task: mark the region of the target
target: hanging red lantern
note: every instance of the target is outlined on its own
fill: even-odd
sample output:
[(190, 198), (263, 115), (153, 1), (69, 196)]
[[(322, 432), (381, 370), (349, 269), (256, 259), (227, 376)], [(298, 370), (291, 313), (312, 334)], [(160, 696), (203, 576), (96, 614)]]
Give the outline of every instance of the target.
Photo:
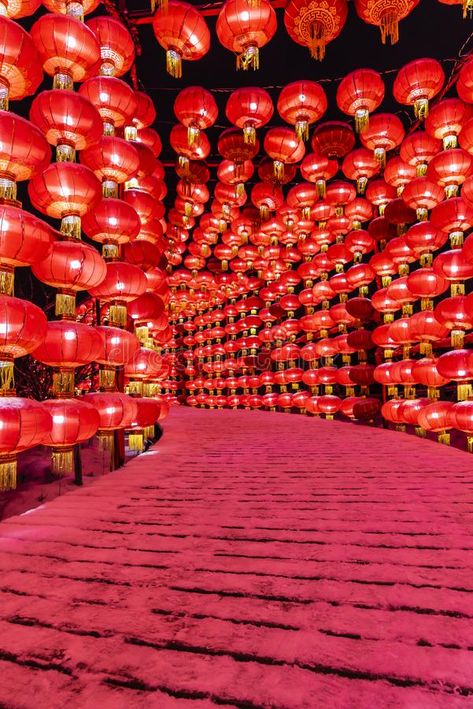
[(363, 145), (373, 151), (376, 158), (381, 165), (385, 166), (386, 156), (386, 152), (393, 150), (401, 144), (405, 134), (404, 128), (401, 121), (395, 114), (381, 113), (372, 116), (369, 124), (359, 136)]
[(9, 100), (21, 99), (35, 93), (43, 77), (40, 58), (30, 35), (17, 23), (0, 15), (0, 40), (2, 48), (2, 53), (0, 57), (0, 109), (8, 110)]
[(384, 83), (379, 73), (371, 69), (357, 69), (344, 77), (337, 88), (336, 100), (339, 108), (342, 112), (355, 118), (355, 126), (357, 132), (361, 132), (369, 123), (369, 115), (375, 111), (383, 101), (385, 90)]
[(380, 167), (379, 163), (374, 156), (371, 151), (364, 148), (359, 148), (352, 151), (343, 159), (342, 169), (343, 173), (348, 179), (356, 181), (357, 185), (357, 190), (359, 194), (364, 194), (368, 183), (368, 179), (372, 177), (379, 171)]
[(104, 280), (106, 273), (106, 265), (104, 260), (94, 248), (78, 240), (71, 240), (67, 241), (56, 241), (52, 246), (50, 253), (42, 260), (35, 263), (32, 268), (34, 274), (40, 281), (60, 290), (56, 297), (56, 304), (55, 315), (74, 319), (76, 312), (76, 293), (98, 286)]
[(108, 76), (96, 76), (86, 80), (80, 87), (79, 94), (88, 99), (98, 110), (104, 123), (103, 130), (106, 135), (114, 135), (116, 129), (132, 123), (132, 119), (136, 111), (137, 104), (134, 91), (128, 84), (120, 79)]
[(241, 87), (231, 92), (226, 105), (226, 115), (228, 120), (234, 125), (242, 129), (246, 143), (255, 144), (256, 140), (256, 130), (269, 122), (273, 115), (274, 110), (271, 98), (267, 91), (258, 87)]
[(42, 173), (35, 176), (28, 184), (28, 192), (33, 206), (41, 212), (53, 218), (62, 219), (61, 231), (65, 234), (80, 238), (80, 217), (87, 213), (99, 199), (101, 195), (100, 183), (88, 167), (72, 163), (61, 162), (49, 165)]
[(464, 125), (471, 116), (471, 110), (459, 99), (453, 97), (448, 99), (444, 99), (432, 107), (425, 122), (425, 129), (429, 135), (443, 142), (443, 146), (445, 150), (457, 147), (458, 137)]
[(436, 154), (442, 149), (442, 142), (424, 131), (415, 131), (406, 136), (401, 144), (400, 153), (401, 159), (408, 165), (415, 167), (417, 176), (419, 177), (425, 175), (429, 163)]
[(216, 31), (220, 42), (224, 47), (237, 55), (237, 69), (247, 70), (251, 68), (255, 70), (259, 68), (259, 50), (269, 42), (275, 34), (277, 26), (276, 14), (268, 0), (260, 0), (256, 3), (249, 0), (226, 0), (218, 16), (216, 24)]
[(399, 39), (399, 22), (412, 12), (420, 0), (355, 0), (355, 9), (360, 18), (365, 22), (380, 27), (382, 43), (385, 44), (389, 38), (391, 44), (397, 43)]
[(456, 195), (460, 186), (463, 184), (472, 171), (473, 167), (473, 157), (462, 148), (443, 150), (434, 157), (429, 164), (427, 175), (432, 181), (434, 181), (445, 190), (445, 196), (449, 198)]
[(99, 142), (83, 150), (80, 155), (81, 163), (87, 166), (104, 185), (103, 188), (104, 194), (116, 196), (117, 192), (117, 185), (128, 181), (138, 173), (140, 164), (139, 155), (132, 143), (119, 137), (106, 135), (101, 137)]
[(130, 302), (144, 293), (147, 286), (147, 281), (144, 272), (138, 267), (125, 262), (115, 261), (107, 263), (107, 272), (105, 277), (97, 287), (89, 289), (90, 294), (93, 296), (110, 303), (109, 312), (109, 321), (111, 325), (123, 326), (126, 325), (127, 314), (126, 303)]
[(61, 89), (73, 89), (73, 84), (84, 80), (98, 63), (100, 59), (100, 47), (95, 33), (79, 20), (69, 15), (55, 14), (47, 14), (40, 17), (31, 28), (31, 35), (35, 46), (41, 57), (44, 71), (54, 78), (54, 88)]
[(0, 490), (12, 490), (16, 488), (16, 475), (17, 471), (16, 454), (42, 443), (50, 430), (52, 423), (50, 414), (41, 402), (26, 398), (14, 397), (0, 397)]
[(34, 262), (42, 260), (50, 252), (53, 241), (53, 230), (49, 225), (30, 214), (12, 205), (4, 204), (0, 206), (0, 293), (13, 294), (14, 276), (14, 267), (31, 266)]
[(51, 416), (52, 424), (50, 431), (44, 436), (43, 444), (52, 448), (51, 471), (54, 475), (61, 476), (72, 473), (74, 469), (73, 456), (73, 446), (89, 439), (96, 433), (99, 423), (99, 416), (97, 410), (90, 404), (80, 399), (59, 398), (42, 401), (44, 407)]
[(218, 114), (218, 108), (214, 98), (210, 92), (202, 87), (196, 86), (190, 86), (180, 91), (177, 96), (174, 103), (174, 114), (181, 124), (187, 128), (188, 134), (188, 143), (190, 147), (195, 143), (200, 131), (211, 127), (216, 121)]
[(266, 152), (273, 160), (274, 175), (278, 179), (284, 176), (284, 168), (285, 164), (291, 164), (299, 162), (304, 156), (305, 150), (304, 143), (296, 137), (292, 130), (286, 128), (272, 128), (266, 134), (264, 142), (264, 148)]
[(100, 46), (101, 60), (100, 71), (101, 75), (120, 77), (130, 70), (135, 60), (135, 47), (132, 36), (123, 23), (111, 16), (106, 15), (91, 18), (85, 23), (97, 37)]
[(417, 220), (422, 221), (427, 220), (429, 211), (433, 210), (435, 206), (439, 204), (444, 199), (444, 192), (441, 186), (436, 183), (431, 181), (428, 177), (417, 177), (406, 185), (403, 191), (402, 196), (403, 201), (410, 207), (416, 210)]
[(56, 148), (56, 159), (74, 161), (76, 150), (82, 150), (99, 141), (102, 134), (102, 121), (99, 113), (93, 104), (79, 94), (66, 90), (53, 90), (40, 92), (33, 101), (30, 111), (30, 119), (44, 134), (48, 142)]
[(4, 111), (0, 111), (0, 198), (12, 201), (16, 201), (16, 182), (28, 180), (43, 171), (50, 161), (50, 149), (46, 140), (40, 130), (30, 122), (14, 114)]
[(210, 47), (210, 34), (205, 21), (198, 9), (188, 3), (177, 0), (172, 0), (166, 8), (160, 7), (153, 18), (153, 28), (157, 41), (166, 51), (166, 64), (167, 72), (175, 78), (182, 78), (182, 60), (193, 61), (201, 59), (208, 51)]
[(309, 137), (309, 126), (319, 120), (327, 109), (327, 99), (324, 90), (320, 84), (310, 81), (297, 81), (283, 87), (279, 95), (277, 106), (281, 118), (291, 125), (295, 126), (295, 133), (299, 139), (307, 141)]
[(312, 138), (311, 144), (314, 151), (330, 158), (342, 158), (350, 152), (354, 148), (355, 142), (355, 136), (353, 131), (349, 124), (341, 121), (332, 121), (319, 124), (315, 129)]
[(93, 210), (89, 211), (82, 219), (82, 227), (86, 235), (93, 240), (103, 244), (123, 244), (136, 238), (140, 232), (141, 226), (140, 220), (136, 211), (128, 204), (122, 200), (111, 198), (105, 198), (96, 203)]
[(284, 20), (287, 32), (293, 41), (300, 45), (308, 47), (312, 58), (319, 60), (324, 58), (327, 44), (335, 39), (341, 32), (347, 19), (348, 7), (346, 0), (328, 0), (322, 4), (311, 3), (306, 0), (290, 0), (285, 9)]
[(396, 190), (397, 195), (401, 195), (404, 188), (408, 183), (416, 177), (416, 168), (410, 164), (405, 163), (398, 155), (387, 162), (384, 169), (384, 181)]
[(325, 197), (326, 191), (326, 181), (334, 177), (338, 169), (338, 164), (336, 160), (332, 160), (326, 156), (315, 153), (309, 153), (303, 160), (300, 167), (302, 177), (306, 180), (315, 184), (317, 189), (317, 193), (319, 197)]
[(430, 58), (423, 58), (412, 61), (405, 65), (398, 71), (393, 87), (393, 93), (395, 100), (404, 105), (413, 105), (415, 117), (419, 119), (423, 119), (427, 117), (429, 110), (429, 101), (433, 99), (441, 90), (445, 80), (445, 76), (441, 65), (437, 60)]

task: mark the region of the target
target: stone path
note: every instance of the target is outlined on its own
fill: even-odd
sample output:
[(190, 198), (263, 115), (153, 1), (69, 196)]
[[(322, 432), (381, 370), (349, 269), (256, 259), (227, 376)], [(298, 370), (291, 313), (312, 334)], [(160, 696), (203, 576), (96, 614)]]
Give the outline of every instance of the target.
[(473, 707), (473, 458), (465, 453), (399, 433), (300, 416), (262, 412), (176, 408), (165, 423), (165, 435), (154, 448), (122, 469), (34, 511), (0, 523), (0, 706), (16, 708), (60, 708), (129, 709), (135, 707), (201, 709), (209, 707), (292, 709), (398, 707)]

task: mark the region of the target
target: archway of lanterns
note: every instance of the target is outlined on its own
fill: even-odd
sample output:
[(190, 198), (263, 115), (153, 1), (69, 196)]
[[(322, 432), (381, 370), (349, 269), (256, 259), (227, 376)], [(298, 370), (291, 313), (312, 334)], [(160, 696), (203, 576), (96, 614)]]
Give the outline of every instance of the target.
[[(469, 346), (473, 309), (468, 280), (473, 277), (473, 250), (469, 231), (473, 225), (473, 60), (422, 58), (407, 62), (396, 73), (354, 68), (337, 82), (335, 102), (341, 115), (331, 119), (324, 83), (305, 79), (288, 83), (274, 96), (257, 84), (224, 91), (224, 102), (203, 86), (186, 86), (172, 96), (175, 119), (168, 141), (177, 156), (174, 181), (164, 160), (153, 101), (139, 88), (135, 64), (138, 22), (107, 1), (108, 15), (102, 15), (96, 3), (77, 0), (2, 0), (1, 108), (0, 243), (1, 362), (0, 367), (0, 484), (5, 490), (16, 486), (16, 454), (41, 443), (51, 447), (54, 475), (73, 472), (75, 447), (96, 435), (113, 468), (117, 444), (126, 430), (130, 447), (139, 451), (172, 402), (204, 407), (264, 408), (393, 424), (447, 442), (452, 428), (473, 436), (473, 359)], [(215, 30), (222, 46), (236, 54), (239, 70), (257, 70), (261, 51), (276, 32), (276, 15), (267, 0), (229, 0), (220, 8)], [(197, 60), (209, 51), (212, 37), (197, 7), (172, 0), (154, 14), (152, 29), (166, 52), (167, 72), (179, 79), (185, 60)], [(286, 30), (317, 59), (322, 59), (327, 45), (341, 33), (348, 15), (346, 2), (329, 0), (330, 15), (309, 12), (314, 4), (291, 1), (284, 12)], [(369, 4), (356, 0), (355, 9), (361, 19), (379, 27), (383, 42), (397, 42), (400, 23), (419, 3), (394, 0), (376, 15)], [(30, 267), (34, 286), (30, 298), (21, 297), (26, 282), (23, 267)], [(205, 131), (220, 124), (214, 146)], [(386, 95), (398, 108), (383, 110)]]

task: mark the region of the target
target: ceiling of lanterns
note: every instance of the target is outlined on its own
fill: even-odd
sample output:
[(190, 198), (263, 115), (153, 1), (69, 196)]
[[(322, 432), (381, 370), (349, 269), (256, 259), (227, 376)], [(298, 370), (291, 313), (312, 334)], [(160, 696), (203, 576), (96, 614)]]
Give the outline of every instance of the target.
[[(173, 209), (178, 179), (175, 169), (177, 157), (169, 141), (170, 131), (177, 122), (173, 107), (179, 91), (193, 85), (205, 87), (212, 92), (218, 107), (218, 116), (214, 125), (205, 132), (210, 142), (210, 153), (205, 162), (210, 168), (210, 199), (204, 207), (209, 212), (217, 179), (217, 167), (222, 159), (216, 148), (220, 134), (231, 125), (225, 114), (225, 107), (233, 89), (243, 86), (265, 87), (272, 98), (275, 111), (269, 124), (258, 131), (260, 151), (254, 159), (255, 173), (246, 185), (248, 197), (246, 207), (251, 205), (250, 193), (253, 185), (259, 180), (257, 168), (265, 154), (263, 146), (264, 134), (272, 127), (285, 124), (275, 107), (282, 87), (291, 82), (304, 79), (320, 82), (327, 96), (328, 107), (318, 124), (327, 120), (344, 120), (354, 126), (354, 119), (343, 114), (337, 106), (336, 94), (341, 78), (357, 67), (369, 67), (381, 73), (385, 84), (385, 97), (377, 112), (397, 113), (407, 132), (415, 121), (412, 110), (395, 102), (392, 93), (393, 83), (398, 69), (413, 59), (429, 56), (440, 60), (448, 80), (462, 54), (468, 51), (472, 29), (470, 22), (462, 20), (462, 6), (422, 0), (399, 25), (399, 41), (394, 44), (382, 44), (379, 28), (362, 21), (355, 11), (353, 3), (349, 3), (347, 20), (339, 36), (328, 44), (323, 62), (312, 59), (307, 48), (294, 43), (287, 32), (284, 21), (284, 2), (275, 2), (277, 27), (274, 38), (260, 50), (260, 65), (258, 71), (237, 71), (234, 54), (223, 47), (218, 38), (215, 27), (221, 3), (190, 3), (202, 11), (210, 31), (210, 50), (198, 61), (183, 61), (182, 78), (177, 79), (166, 73), (165, 51), (159, 46), (154, 35), (148, 0), (122, 0), (120, 7), (125, 12), (129, 22), (137, 31), (141, 49), (137, 62), (137, 72), (141, 84), (154, 101), (158, 115), (156, 126), (164, 143), (160, 158), (165, 166), (168, 191), (166, 202), (168, 210)], [(298, 168), (295, 176), (284, 189), (284, 193), (303, 179)], [(184, 269), (187, 250), (182, 255), (182, 264), (171, 267), (175, 270)], [(306, 154), (312, 151), (309, 140), (306, 144)], [(340, 169), (335, 178), (346, 179)], [(187, 245), (193, 240), (190, 228)], [(445, 32), (447, 26), (454, 31)], [(358, 137), (356, 147), (361, 145)]]

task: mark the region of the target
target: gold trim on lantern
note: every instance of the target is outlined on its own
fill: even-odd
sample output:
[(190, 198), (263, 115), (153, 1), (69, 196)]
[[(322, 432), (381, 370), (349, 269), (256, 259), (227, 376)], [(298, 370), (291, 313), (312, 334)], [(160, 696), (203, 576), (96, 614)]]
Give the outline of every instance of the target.
[(51, 472), (54, 476), (61, 477), (74, 473), (74, 467), (73, 448), (71, 447), (60, 448), (53, 448), (51, 455)]
[(255, 70), (259, 69), (259, 48), (253, 45), (249, 45), (241, 54), (237, 55), (237, 64), (236, 66), (237, 70), (242, 70), (246, 71), (251, 68)]
[(141, 430), (136, 430), (130, 431), (128, 438), (128, 445), (130, 450), (140, 453), (144, 450), (144, 439), (143, 430), (139, 429)]
[(108, 318), (110, 326), (125, 327), (127, 323), (127, 306), (122, 303), (112, 303), (109, 307), (109, 314)]
[(53, 376), (52, 391), (55, 398), (72, 398), (74, 395), (74, 369), (58, 369), (53, 372)]
[(59, 72), (54, 75), (53, 82), (53, 89), (66, 90), (73, 91), (74, 89), (72, 76), (70, 74), (63, 72)]
[(355, 131), (360, 134), (369, 124), (369, 113), (368, 109), (364, 108), (360, 108), (355, 111)]
[(114, 391), (116, 388), (116, 372), (115, 368), (101, 366), (99, 372), (99, 386), (101, 390), (106, 391)]
[(61, 221), (60, 230), (61, 234), (67, 238), (81, 240), (81, 217), (78, 215), (68, 215), (63, 217)]
[(61, 317), (65, 319), (75, 319), (76, 313), (76, 294), (69, 292), (57, 292), (55, 299), (55, 313), (56, 317)]
[(182, 59), (180, 54), (176, 51), (170, 48), (166, 53), (166, 70), (172, 77), (177, 79), (182, 77)]
[(74, 147), (70, 145), (64, 144), (58, 144), (56, 147), (56, 162), (75, 162), (76, 158), (76, 152)]
[(5, 396), (12, 395), (15, 389), (14, 374), (14, 364), (13, 360), (7, 360), (0, 360), (0, 396)]

